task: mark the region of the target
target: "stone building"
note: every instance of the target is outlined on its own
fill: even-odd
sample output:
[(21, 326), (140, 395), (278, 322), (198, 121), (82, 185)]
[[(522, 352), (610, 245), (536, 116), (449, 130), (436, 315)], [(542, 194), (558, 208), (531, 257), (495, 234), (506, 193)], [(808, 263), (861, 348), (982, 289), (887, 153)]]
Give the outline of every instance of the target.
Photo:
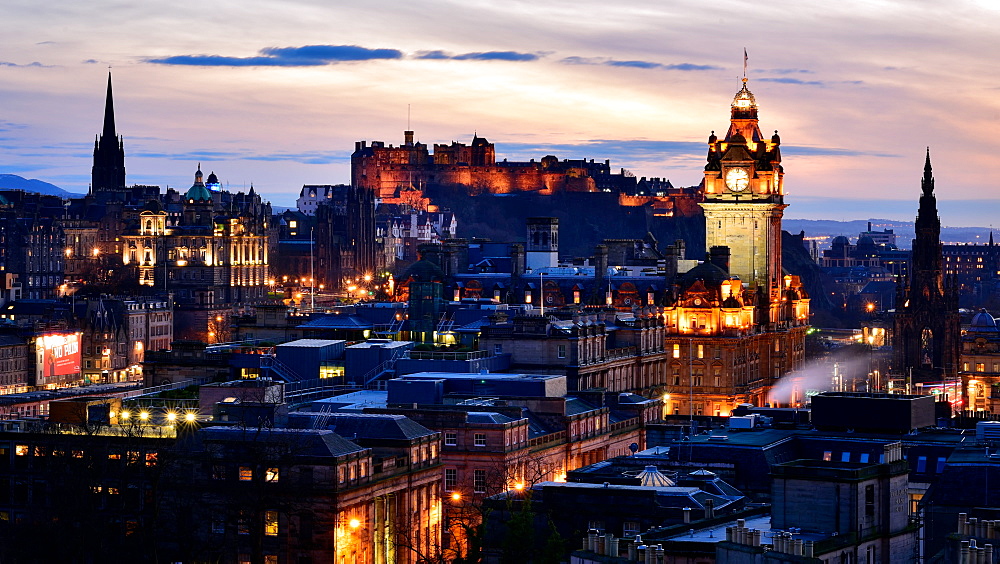
[(422, 193), (429, 187), (463, 187), (472, 194), (492, 193), (499, 194), (528, 191), (550, 194), (566, 191), (579, 192), (615, 192), (634, 191), (636, 183), (635, 177), (625, 171), (613, 172), (608, 161), (560, 160), (551, 155), (528, 162), (496, 162), (495, 145), (475, 134), (470, 145), (453, 141), (450, 145), (435, 143), (431, 152), (424, 143), (414, 142), (413, 131), (405, 131), (404, 143), (397, 147), (374, 140), (369, 147), (366, 141), (357, 141), (352, 158), (352, 186), (373, 190), (378, 198), (391, 202), (405, 200), (407, 190)]
[(268, 224), (271, 218), (270, 204), (262, 201), (252, 186), (248, 194), (223, 192), (214, 172), (205, 180), (199, 166), (193, 185), (184, 196), (179, 217), (171, 215), (161, 202), (153, 200), (146, 205), (124, 235), (122, 260), (141, 285), (172, 292), (176, 301), (175, 318), (176, 336), (181, 339), (192, 338), (218, 342), (227, 338), (220, 329), (210, 327), (214, 322), (221, 323), (238, 304), (249, 304), (266, 299), (269, 279)]
[(912, 247), (912, 265), (910, 277), (898, 285), (896, 302), (895, 327), (893, 332), (894, 370), (915, 382), (941, 381), (958, 374), (961, 347), (957, 288), (954, 277), (945, 278), (942, 263), (942, 246), (940, 240), (941, 221), (937, 213), (931, 162), (928, 149), (921, 184), (922, 191), (915, 227), (916, 235)]
[(973, 317), (969, 329), (961, 336), (961, 350), (959, 374), (961, 385), (959, 392), (962, 398), (962, 410), (1000, 413), (1000, 329), (991, 314), (984, 309)]

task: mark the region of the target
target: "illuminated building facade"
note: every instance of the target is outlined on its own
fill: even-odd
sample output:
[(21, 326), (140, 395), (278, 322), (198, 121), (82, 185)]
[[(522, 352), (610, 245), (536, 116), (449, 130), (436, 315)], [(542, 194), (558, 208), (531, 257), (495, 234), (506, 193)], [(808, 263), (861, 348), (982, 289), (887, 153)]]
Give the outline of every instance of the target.
[[(710, 135), (702, 207), (705, 213), (707, 254), (703, 263), (677, 277), (674, 297), (663, 313), (667, 330), (666, 345), (669, 362), (665, 388), (668, 413), (687, 415), (728, 415), (740, 402), (761, 405), (771, 400), (769, 393), (776, 380), (805, 365), (805, 334), (809, 323), (809, 298), (798, 276), (783, 274), (781, 246), (784, 184), (777, 131), (768, 141), (760, 132), (756, 102), (745, 81), (732, 102), (730, 126), (724, 138)], [(790, 399), (792, 404), (805, 403), (804, 391)]]
[(475, 134), (470, 145), (462, 143), (435, 144), (431, 152), (424, 143), (414, 142), (413, 131), (405, 131), (403, 144), (397, 147), (374, 140), (369, 147), (366, 141), (358, 141), (352, 157), (352, 186), (373, 190), (378, 198), (390, 203), (406, 200), (408, 190), (423, 193), (429, 186), (464, 187), (471, 194), (501, 194), (528, 191), (550, 194), (561, 192), (622, 192), (635, 190), (636, 180), (629, 172), (612, 173), (609, 161), (599, 162), (583, 160), (560, 160), (550, 154), (537, 161), (523, 162), (496, 161), (495, 145)]
[(214, 331), (217, 338), (209, 338), (209, 323), (230, 312), (234, 305), (250, 303), (267, 298), (269, 254), (267, 230), (271, 215), (269, 204), (262, 201), (252, 186), (248, 194), (223, 192), (214, 172), (205, 180), (199, 166), (194, 183), (184, 196), (179, 216), (171, 213), (160, 201), (152, 200), (146, 205), (123, 237), (122, 262), (134, 272), (139, 284), (173, 293), (177, 307), (177, 337), (217, 342), (220, 331)]
[(962, 337), (959, 376), (961, 380), (961, 393), (964, 410), (996, 413), (1000, 412), (1000, 328), (990, 313), (983, 309), (973, 317), (969, 327)]

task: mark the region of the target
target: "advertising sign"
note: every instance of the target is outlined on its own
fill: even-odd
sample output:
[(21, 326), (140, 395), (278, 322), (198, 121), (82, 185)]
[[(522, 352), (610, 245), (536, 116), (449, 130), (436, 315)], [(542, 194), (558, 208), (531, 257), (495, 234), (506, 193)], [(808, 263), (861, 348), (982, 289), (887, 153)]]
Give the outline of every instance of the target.
[(80, 333), (67, 333), (65, 334), (48, 334), (37, 337), (36, 344), (36, 373), (38, 382), (47, 384), (75, 378), (81, 373)]

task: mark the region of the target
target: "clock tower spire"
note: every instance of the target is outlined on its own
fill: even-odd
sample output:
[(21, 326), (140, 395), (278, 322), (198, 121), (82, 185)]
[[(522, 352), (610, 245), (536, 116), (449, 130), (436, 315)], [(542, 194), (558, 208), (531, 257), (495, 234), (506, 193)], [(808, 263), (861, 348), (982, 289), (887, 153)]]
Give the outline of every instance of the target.
[(720, 140), (713, 132), (708, 141), (708, 153), (704, 182), (705, 201), (701, 204), (706, 217), (706, 250), (716, 246), (728, 246), (731, 251), (730, 271), (771, 301), (772, 318), (776, 319), (776, 309), (781, 300), (782, 281), (781, 254), (781, 220), (785, 206), (783, 199), (783, 171), (780, 152), (780, 138), (776, 130), (769, 140), (763, 136), (759, 127), (757, 103), (747, 84), (747, 79), (743, 77), (743, 85), (732, 101), (730, 124), (725, 137)]

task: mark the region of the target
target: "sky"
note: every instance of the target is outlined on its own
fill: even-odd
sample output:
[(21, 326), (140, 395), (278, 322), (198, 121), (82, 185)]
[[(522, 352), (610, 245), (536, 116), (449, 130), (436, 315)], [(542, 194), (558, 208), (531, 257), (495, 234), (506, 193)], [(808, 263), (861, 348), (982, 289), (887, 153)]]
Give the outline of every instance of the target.
[(73, 192), (87, 192), (95, 135), (101, 131), (108, 66), (113, 75), (117, 127), (125, 142), (127, 182), (187, 188), (199, 162), (233, 191), (254, 187), (277, 205), (292, 206), (303, 184), (347, 183), (355, 140), (401, 143), (408, 122), (421, 143), (470, 142), (475, 132), (496, 144), (497, 159), (524, 160), (543, 157), (607, 159), (641, 177), (664, 177), (683, 187), (700, 182), (710, 132), (727, 130), (730, 104), (740, 85), (746, 48), (748, 85), (758, 101), (761, 130), (781, 133), (789, 217), (813, 219), (914, 218), (926, 146), (930, 146), (943, 224), (991, 226), (1000, 204), (1000, 79), (995, 60), (1000, 3), (993, 0), (815, 2), (800, 0), (741, 1), (441, 0), (358, 2), (319, 0), (178, 0), (162, 2), (4, 0), (0, 16), (0, 172), (48, 181)]

